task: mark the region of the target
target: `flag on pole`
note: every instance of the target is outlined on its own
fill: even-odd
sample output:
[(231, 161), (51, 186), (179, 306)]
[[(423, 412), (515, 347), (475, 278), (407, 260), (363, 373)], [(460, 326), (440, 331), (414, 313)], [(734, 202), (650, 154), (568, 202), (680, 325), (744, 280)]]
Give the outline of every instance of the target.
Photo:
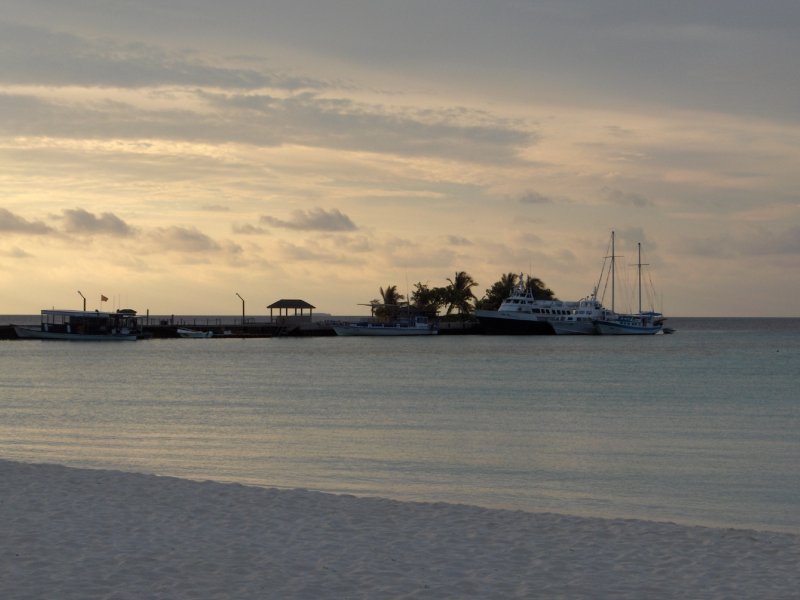
[(109, 299), (105, 296), (101, 294), (101, 302), (107, 302), (108, 300)]

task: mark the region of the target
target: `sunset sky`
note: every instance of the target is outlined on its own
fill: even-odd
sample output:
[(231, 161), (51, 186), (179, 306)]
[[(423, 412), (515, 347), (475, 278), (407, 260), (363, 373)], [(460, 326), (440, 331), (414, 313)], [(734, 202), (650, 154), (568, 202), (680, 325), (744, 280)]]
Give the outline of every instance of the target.
[(612, 228), (617, 231), (617, 251), (634, 264), (636, 242), (641, 242), (661, 308), (669, 316), (800, 316), (800, 4), (795, 0), (680, 0), (646, 3), (633, 0), (341, 0), (1, 0), (0, 39), (0, 314), (31, 314), (48, 307), (81, 308), (80, 289), (90, 307), (128, 307), (157, 314), (238, 314), (244, 296), (249, 315), (269, 314), (265, 307), (279, 298), (303, 298), (323, 312), (349, 316), (369, 311), (357, 305), (378, 297), (378, 289), (394, 283), (403, 294), (417, 282), (440, 287), (462, 269), (474, 277), (478, 297), (505, 272), (526, 272), (540, 278), (563, 300), (584, 297), (596, 284)]

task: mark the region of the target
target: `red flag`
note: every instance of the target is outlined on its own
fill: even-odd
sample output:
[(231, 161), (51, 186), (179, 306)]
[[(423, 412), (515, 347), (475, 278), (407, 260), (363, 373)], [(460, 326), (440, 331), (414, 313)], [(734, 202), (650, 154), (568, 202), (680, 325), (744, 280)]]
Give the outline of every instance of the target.
[(108, 300), (109, 299), (105, 296), (101, 294), (101, 302), (107, 302)]

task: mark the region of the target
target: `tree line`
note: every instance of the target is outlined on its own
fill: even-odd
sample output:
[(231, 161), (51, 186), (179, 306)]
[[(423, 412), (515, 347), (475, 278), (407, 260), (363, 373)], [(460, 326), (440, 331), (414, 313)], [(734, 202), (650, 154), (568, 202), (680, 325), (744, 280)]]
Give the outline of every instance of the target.
[[(407, 302), (404, 295), (398, 292), (397, 284), (379, 288), (381, 299), (374, 299), (370, 302), (374, 316), (389, 318), (396, 318), (406, 310), (435, 317), (445, 310), (445, 315), (456, 315), (462, 318), (468, 318), (476, 309), (489, 310), (497, 310), (504, 299), (508, 298), (520, 282), (520, 275), (513, 273), (506, 273), (486, 291), (480, 299), (475, 296), (473, 289), (479, 285), (466, 271), (459, 271), (451, 278), (447, 278), (447, 285), (432, 287), (425, 283), (417, 282), (410, 293)], [(556, 299), (555, 294), (538, 278), (530, 277), (526, 280), (526, 287), (537, 299), (548, 300)]]

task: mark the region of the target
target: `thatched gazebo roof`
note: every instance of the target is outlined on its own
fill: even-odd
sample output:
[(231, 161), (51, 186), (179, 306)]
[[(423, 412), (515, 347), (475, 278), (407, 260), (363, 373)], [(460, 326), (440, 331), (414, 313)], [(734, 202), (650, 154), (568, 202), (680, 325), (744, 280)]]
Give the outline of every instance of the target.
[(289, 316), (289, 311), (294, 309), (294, 315), (298, 315), (298, 309), (300, 316), (303, 316), (306, 309), (309, 310), (309, 315), (313, 315), (313, 309), (316, 307), (305, 301), (300, 299), (281, 299), (266, 307), (270, 310), (270, 318), (273, 318), (273, 310), (276, 309), (279, 311), (279, 316)]
[(272, 310), (273, 309), (314, 309), (316, 307), (301, 299), (281, 299), (266, 307)]

